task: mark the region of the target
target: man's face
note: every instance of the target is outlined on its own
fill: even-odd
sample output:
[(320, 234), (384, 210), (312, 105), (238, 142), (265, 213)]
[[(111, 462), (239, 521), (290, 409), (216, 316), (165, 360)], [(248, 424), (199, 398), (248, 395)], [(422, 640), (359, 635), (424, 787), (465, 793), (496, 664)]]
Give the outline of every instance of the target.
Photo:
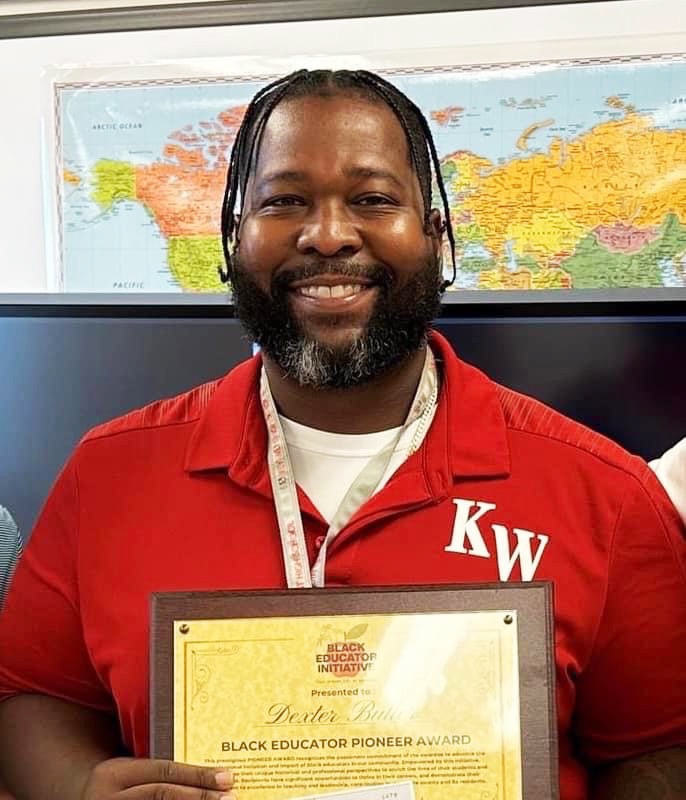
[(406, 137), (398, 120), (388, 106), (353, 96), (292, 98), (279, 104), (267, 121), (255, 168), (246, 185), (233, 278), (233, 286), (238, 315), (269, 357), (299, 383), (323, 386), (343, 386), (364, 382), (409, 356), (422, 344), (426, 330), (439, 305), (440, 214), (433, 212), (427, 227), (419, 182), (409, 159)]

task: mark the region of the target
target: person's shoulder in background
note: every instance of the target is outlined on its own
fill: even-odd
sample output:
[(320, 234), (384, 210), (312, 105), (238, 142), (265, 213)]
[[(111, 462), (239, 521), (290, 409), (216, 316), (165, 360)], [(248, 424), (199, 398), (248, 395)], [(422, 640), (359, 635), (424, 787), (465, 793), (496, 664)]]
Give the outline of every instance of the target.
[(686, 437), (663, 454), (660, 458), (649, 463), (663, 485), (673, 503), (686, 524)]
[(21, 554), (22, 542), (18, 529), (9, 511), (0, 505), (0, 609), (3, 604), (14, 570)]

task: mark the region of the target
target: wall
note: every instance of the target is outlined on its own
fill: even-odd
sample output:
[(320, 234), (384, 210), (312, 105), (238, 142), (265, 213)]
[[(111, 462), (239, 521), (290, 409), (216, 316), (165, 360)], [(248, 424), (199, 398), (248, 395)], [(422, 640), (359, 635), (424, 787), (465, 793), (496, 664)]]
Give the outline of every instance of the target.
[(241, 59), (233, 62), (236, 72), (263, 57), (271, 58), (274, 70), (289, 71), (295, 63), (274, 59), (275, 53), (282, 57), (325, 54), (311, 63), (340, 64), (345, 53), (369, 57), (369, 66), (400, 63), (404, 59), (397, 51), (414, 50), (413, 62), (423, 59), (425, 63), (489, 63), (515, 60), (682, 51), (686, 28), (686, 3), (682, 0), (624, 0), (610, 2), (361, 19), (224, 27), (0, 40), (0, 171), (3, 181), (0, 196), (0, 240), (3, 256), (0, 260), (0, 292), (39, 292), (48, 289), (41, 163), (41, 124), (46, 122), (48, 87), (45, 69), (53, 65), (104, 65), (118, 63), (170, 61), (200, 57)]

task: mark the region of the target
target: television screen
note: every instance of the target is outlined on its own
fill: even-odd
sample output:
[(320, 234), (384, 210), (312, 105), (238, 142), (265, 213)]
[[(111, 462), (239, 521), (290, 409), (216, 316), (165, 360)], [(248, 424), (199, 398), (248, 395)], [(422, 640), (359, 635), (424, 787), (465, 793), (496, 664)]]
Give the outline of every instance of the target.
[(84, 318), (26, 316), (0, 318), (0, 374), (2, 381), (0, 400), (0, 503), (8, 508), (26, 537), (58, 472), (81, 435), (95, 425), (160, 398), (172, 396), (221, 375), (252, 354), (252, 347), (238, 322), (232, 319), (110, 317)]
[[(87, 310), (76, 317), (60, 309), (4, 313), (0, 306), (0, 373), (2, 380), (0, 400), (0, 504), (8, 506), (26, 537), (62, 464), (85, 431), (99, 423), (157, 399), (170, 396), (221, 375), (252, 353), (252, 344), (225, 308), (184, 308), (183, 312), (146, 307)], [(618, 441), (630, 450), (651, 459), (686, 434), (686, 315), (627, 316), (562, 313), (559, 308), (533, 317), (531, 309), (495, 315), (493, 311), (447, 305), (435, 326), (448, 338), (462, 358), (484, 370), (497, 381), (531, 395)]]
[(477, 366), (498, 382), (532, 396), (613, 439), (632, 452), (649, 459), (656, 457), (686, 434), (686, 315), (657, 317), (571, 316), (489, 318), (445, 317), (438, 321), (437, 328), (446, 336), (463, 359)]

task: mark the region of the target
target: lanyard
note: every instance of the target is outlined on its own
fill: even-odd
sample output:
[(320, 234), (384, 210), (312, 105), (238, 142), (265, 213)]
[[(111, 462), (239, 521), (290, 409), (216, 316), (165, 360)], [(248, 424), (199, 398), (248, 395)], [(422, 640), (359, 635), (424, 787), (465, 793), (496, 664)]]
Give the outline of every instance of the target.
[(373, 494), (386, 471), (395, 449), (402, 435), (413, 422), (419, 421), (410, 449), (410, 454), (419, 447), (435, 413), (438, 395), (438, 375), (432, 350), (427, 345), (425, 362), (419, 384), (406, 421), (390, 443), (370, 459), (347, 491), (335, 514), (311, 572), (297, 495), (297, 490), (286, 441), (269, 386), (267, 376), (263, 366), (260, 381), (260, 395), (268, 436), (268, 465), (283, 552), (288, 588), (309, 588), (324, 585), (326, 554), (328, 546), (356, 512)]

